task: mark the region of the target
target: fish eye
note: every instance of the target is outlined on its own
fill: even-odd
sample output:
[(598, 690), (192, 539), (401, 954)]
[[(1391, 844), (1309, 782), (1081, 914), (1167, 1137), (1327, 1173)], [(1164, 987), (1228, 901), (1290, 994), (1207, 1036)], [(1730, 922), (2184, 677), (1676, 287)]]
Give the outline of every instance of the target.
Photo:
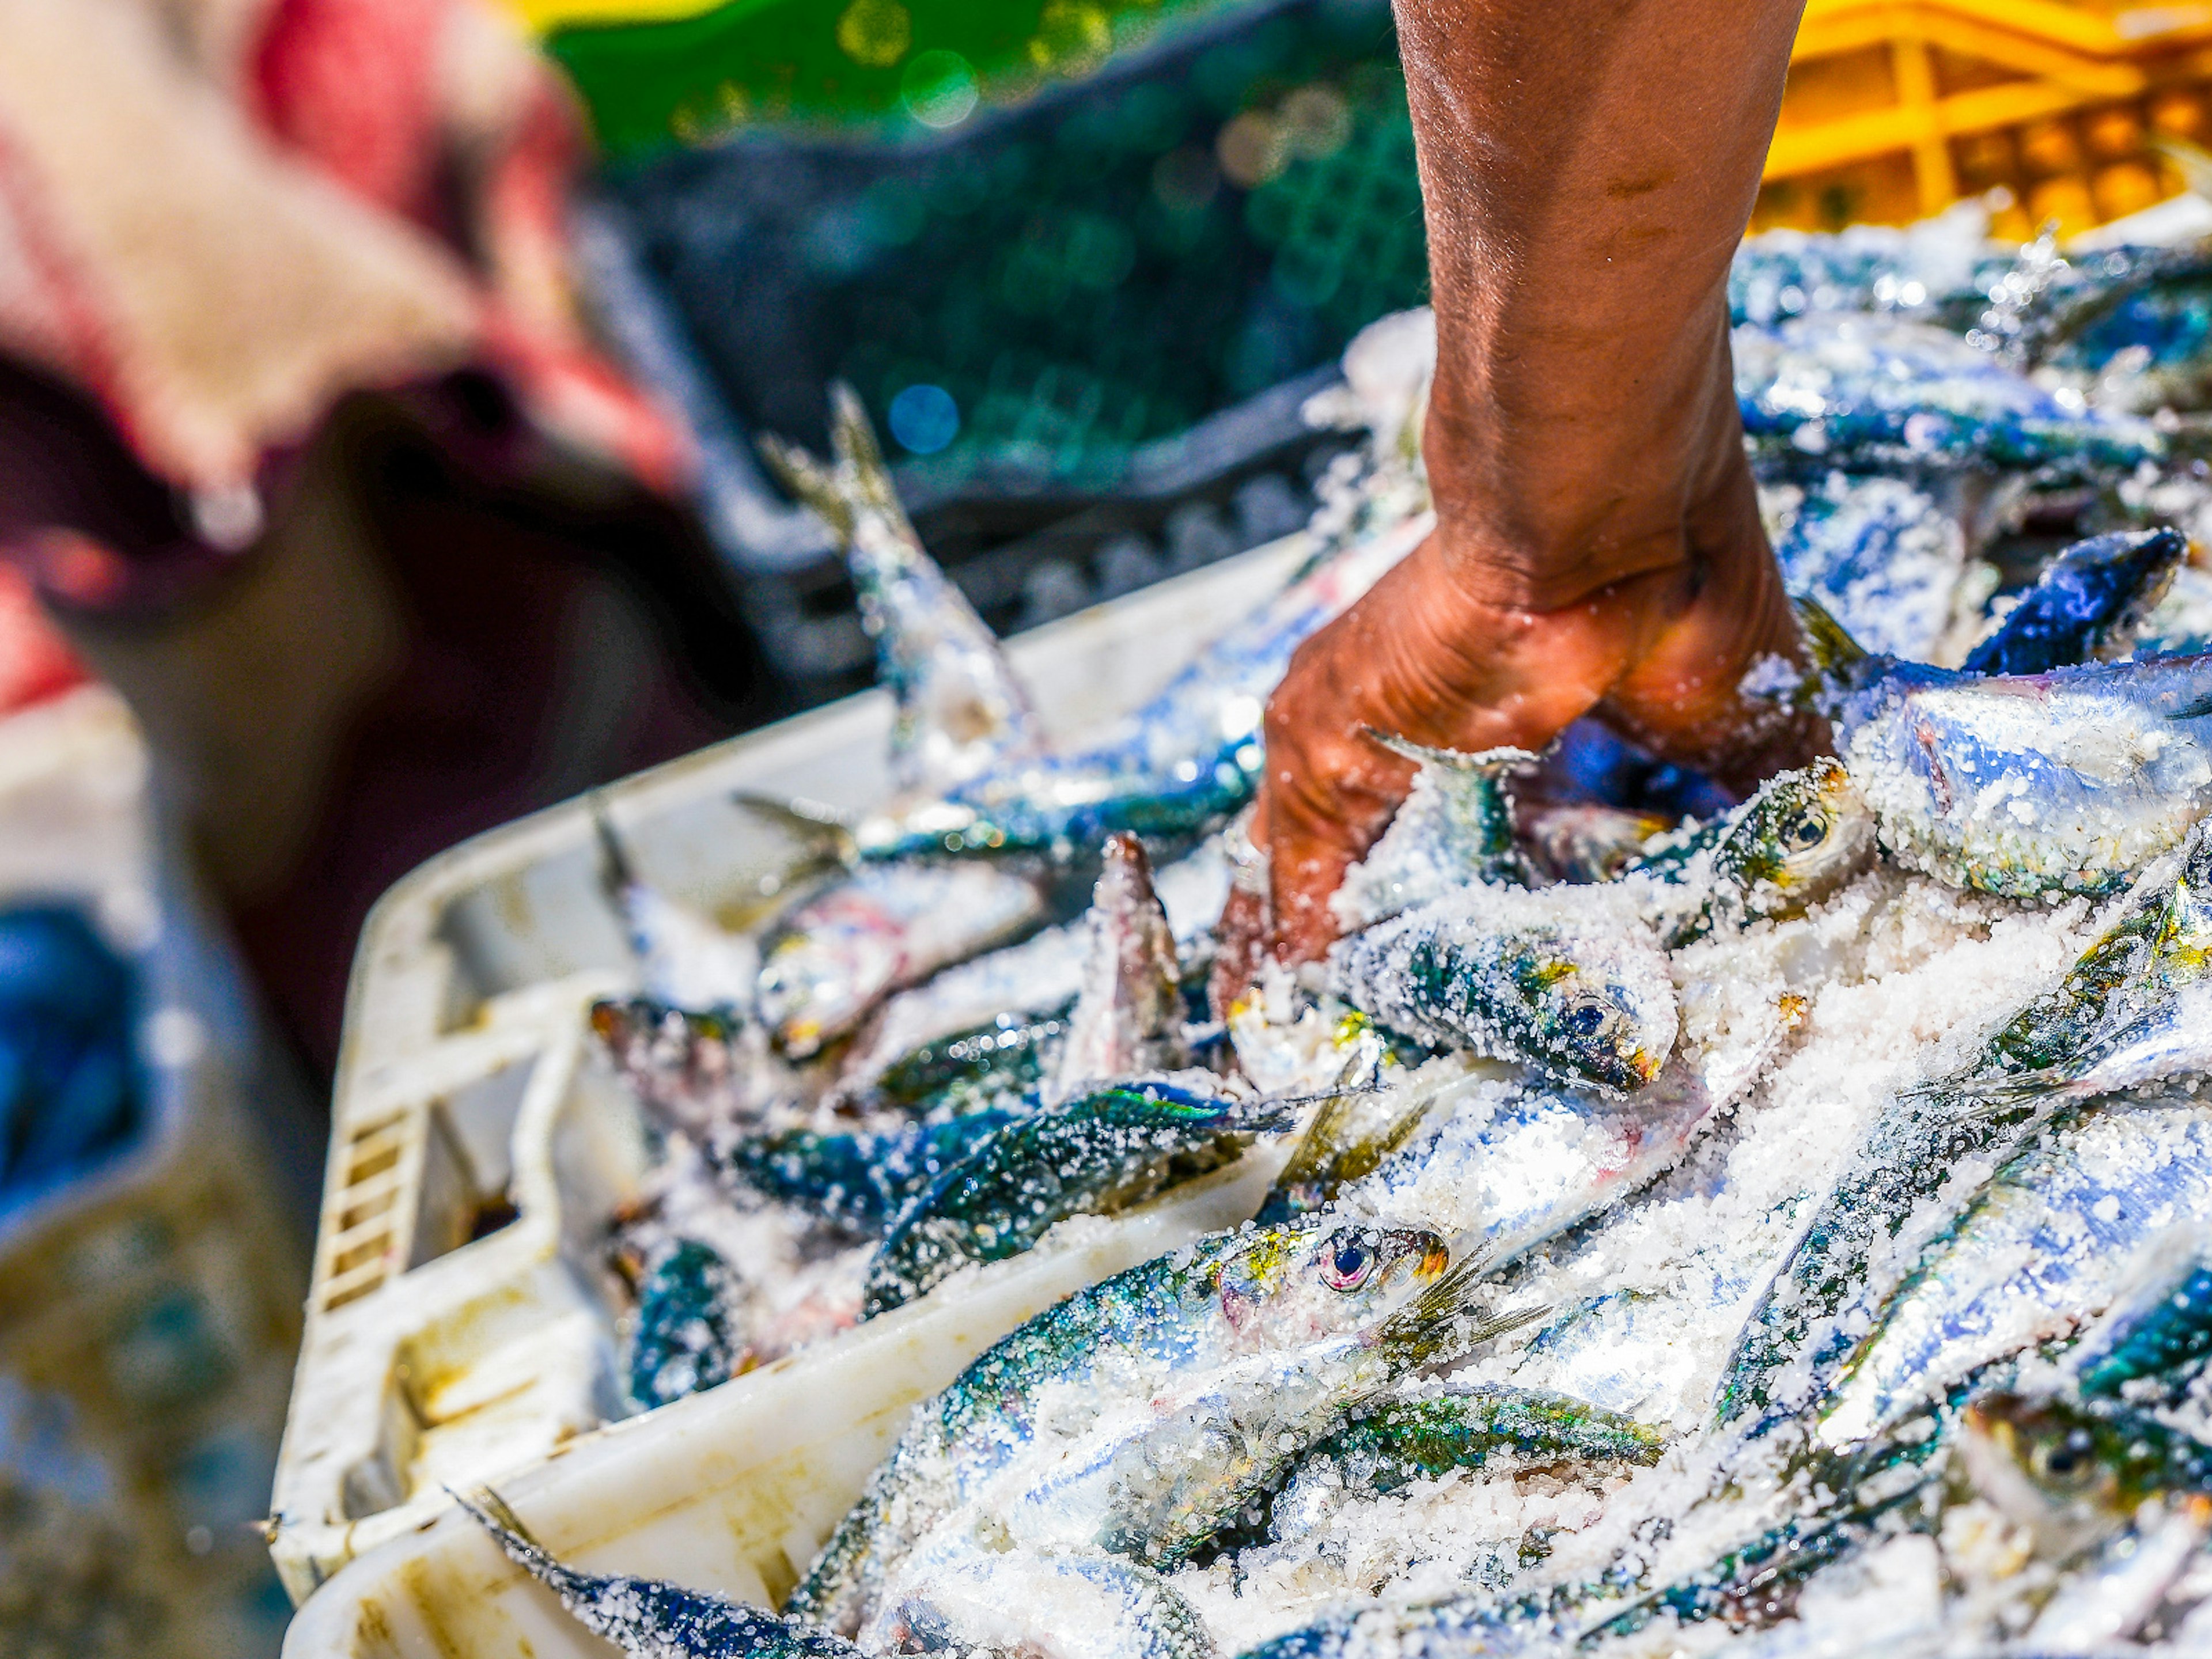
[(1792, 853), (1803, 853), (1816, 848), (1826, 836), (1826, 825), (1821, 819), (1811, 815), (1803, 815), (1797, 817), (1786, 827), (1782, 839), (1786, 849)]
[(2088, 1435), (2082, 1430), (2075, 1430), (2057, 1443), (2039, 1447), (2033, 1459), (2037, 1474), (2051, 1484), (2072, 1489), (2085, 1485), (2094, 1475), (2096, 1466)]
[(1605, 1026), (1607, 1016), (1605, 1008), (1595, 1000), (1582, 1000), (1570, 1007), (1563, 1018), (1567, 1032), (1574, 1038), (1587, 1041), (1596, 1036)]
[(1355, 1236), (1339, 1240), (1324, 1266), (1323, 1278), (1333, 1289), (1346, 1292), (1357, 1289), (1371, 1273), (1377, 1255), (1370, 1243)]

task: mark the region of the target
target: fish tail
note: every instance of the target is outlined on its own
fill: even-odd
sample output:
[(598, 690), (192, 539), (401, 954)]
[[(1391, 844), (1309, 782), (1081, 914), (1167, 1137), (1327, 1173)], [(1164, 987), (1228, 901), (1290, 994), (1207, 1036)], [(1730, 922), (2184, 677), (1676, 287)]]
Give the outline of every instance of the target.
[(566, 1595), (578, 1595), (586, 1589), (585, 1576), (561, 1563), (537, 1540), (510, 1506), (489, 1486), (480, 1486), (465, 1493), (447, 1487), (448, 1495), (496, 1540), (507, 1556), (542, 1582)]
[(862, 401), (849, 383), (836, 380), (830, 386), (832, 453), (846, 487), (869, 506), (887, 515), (912, 538), (912, 531)]
[(842, 542), (851, 542), (857, 522), (853, 507), (830, 469), (803, 448), (769, 434), (759, 436), (757, 445), (768, 467), (787, 490), (824, 520)]

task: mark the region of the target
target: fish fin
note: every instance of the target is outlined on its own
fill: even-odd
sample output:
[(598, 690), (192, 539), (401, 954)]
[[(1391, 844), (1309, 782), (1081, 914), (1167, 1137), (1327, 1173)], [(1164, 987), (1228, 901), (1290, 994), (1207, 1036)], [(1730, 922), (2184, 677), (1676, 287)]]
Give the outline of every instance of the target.
[(1820, 601), (1808, 595), (1793, 597), (1791, 601), (1817, 669), (1828, 676), (1847, 676), (1869, 659), (1870, 655)]
[(811, 865), (854, 866), (860, 860), (854, 823), (831, 807), (800, 798), (778, 799), (750, 792), (736, 792), (731, 798), (733, 804), (763, 823), (798, 841), (806, 851), (793, 870)]
[(587, 1576), (564, 1565), (538, 1543), (511, 1507), (489, 1486), (478, 1486), (465, 1494), (447, 1486), (447, 1494), (497, 1541), (508, 1558), (566, 1597), (579, 1594), (589, 1583)]
[(2174, 136), (2160, 134), (2151, 137), (2149, 145), (2172, 163), (2182, 177), (2188, 192), (2207, 200), (2212, 200), (2212, 153)]
[(1363, 735), (1388, 750), (1420, 764), (1461, 773), (1473, 773), (1492, 777), (1541, 764), (1540, 755), (1509, 745), (1471, 752), (1427, 745), (1367, 726), (1362, 727)]
[(1475, 1291), (1501, 1263), (1496, 1253), (1486, 1248), (1478, 1249), (1420, 1292), (1412, 1304), (1393, 1315), (1376, 1333), (1375, 1345), (1412, 1364), (1422, 1363), (1446, 1352), (1459, 1352), (1548, 1316), (1553, 1310), (1544, 1306), (1470, 1320)]
[(1263, 1226), (1325, 1206), (1344, 1184), (1370, 1171), (1407, 1142), (1433, 1103), (1423, 1095), (1387, 1122), (1379, 1132), (1361, 1135), (1352, 1133), (1355, 1102), (1373, 1089), (1357, 1086), (1363, 1058), (1356, 1054), (1349, 1059), (1272, 1187), (1256, 1219)]

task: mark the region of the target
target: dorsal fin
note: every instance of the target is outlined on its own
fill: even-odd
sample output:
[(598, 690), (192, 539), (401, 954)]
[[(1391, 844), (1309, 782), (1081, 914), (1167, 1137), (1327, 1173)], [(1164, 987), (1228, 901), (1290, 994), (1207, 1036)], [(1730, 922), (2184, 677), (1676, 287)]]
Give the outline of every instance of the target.
[(866, 628), (877, 644), (879, 677), (895, 700), (890, 759), (895, 780), (902, 791), (940, 797), (1002, 760), (1040, 751), (1042, 737), (1028, 695), (989, 628), (924, 549), (904, 512), (860, 401), (850, 387), (838, 382), (830, 387), (832, 459), (826, 463), (781, 440), (763, 437), (761, 452), (789, 489), (822, 517), (843, 544)]

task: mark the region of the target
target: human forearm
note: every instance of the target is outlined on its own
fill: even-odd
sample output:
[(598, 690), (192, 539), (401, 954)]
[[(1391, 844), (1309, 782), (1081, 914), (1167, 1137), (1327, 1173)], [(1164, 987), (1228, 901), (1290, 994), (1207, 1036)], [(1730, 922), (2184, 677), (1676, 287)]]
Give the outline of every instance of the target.
[(1753, 204), (1800, 11), (1799, 0), (1398, 0), (1399, 27), (1425, 199), (1439, 351), (1426, 445), (1444, 555), (1482, 598), (1540, 611), (1557, 609), (1626, 577), (1687, 563), (1697, 539), (1739, 534), (1746, 488), (1729, 372), (1725, 302), (1726, 270)]

